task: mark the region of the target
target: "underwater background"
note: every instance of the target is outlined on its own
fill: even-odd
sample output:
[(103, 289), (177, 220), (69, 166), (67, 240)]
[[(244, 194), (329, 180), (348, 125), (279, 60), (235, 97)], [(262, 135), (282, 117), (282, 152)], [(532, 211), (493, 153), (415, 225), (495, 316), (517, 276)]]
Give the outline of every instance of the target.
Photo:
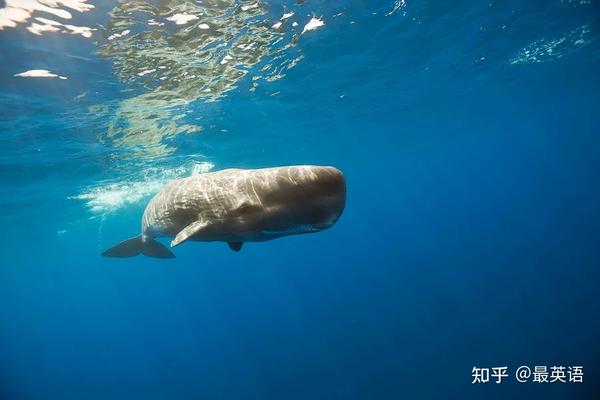
[[(599, 2), (594, 0), (504, 1), (299, 1), (0, 0), (0, 399), (507, 399), (597, 399), (600, 362), (600, 89)], [(144, 204), (170, 179), (231, 167), (254, 168), (295, 164), (333, 165), (345, 172), (348, 191), (345, 213), (334, 227), (321, 233), (248, 244), (237, 254), (224, 243), (187, 243), (177, 248), (175, 260), (100, 258), (101, 251), (139, 232)], [(513, 373), (519, 365), (584, 366), (583, 383), (517, 383)], [(473, 384), (472, 367), (508, 367), (510, 375), (501, 383)]]

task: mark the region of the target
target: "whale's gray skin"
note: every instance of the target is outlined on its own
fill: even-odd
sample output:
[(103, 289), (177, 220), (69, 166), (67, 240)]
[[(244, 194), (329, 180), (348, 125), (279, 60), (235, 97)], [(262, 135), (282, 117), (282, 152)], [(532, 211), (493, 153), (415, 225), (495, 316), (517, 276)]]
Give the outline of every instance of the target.
[(185, 241), (226, 241), (232, 250), (239, 251), (244, 242), (259, 242), (294, 234), (317, 232), (328, 228), (337, 222), (344, 208), (346, 193), (345, 179), (341, 171), (333, 167), (315, 166), (288, 166), (262, 169), (228, 169), (171, 181), (146, 206), (142, 220), (141, 235), (123, 242), (106, 251), (102, 255), (108, 257), (131, 257), (141, 253), (155, 258), (174, 258), (173, 253), (153, 238), (164, 236), (173, 237), (171, 248)]

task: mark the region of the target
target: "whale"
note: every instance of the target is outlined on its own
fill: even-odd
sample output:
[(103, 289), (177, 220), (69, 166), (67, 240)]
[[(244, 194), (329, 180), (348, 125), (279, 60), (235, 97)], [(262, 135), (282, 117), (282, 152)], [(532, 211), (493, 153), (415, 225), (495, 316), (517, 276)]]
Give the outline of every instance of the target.
[(346, 186), (344, 174), (333, 166), (298, 165), (257, 169), (228, 169), (195, 175), (171, 181), (150, 200), (143, 213), (140, 234), (124, 241), (103, 252), (103, 257), (132, 257), (140, 254), (156, 258), (175, 258), (174, 252), (155, 239), (161, 237), (171, 237), (170, 247), (173, 248), (187, 241), (226, 242), (233, 251), (240, 251), (245, 242), (261, 242), (291, 235), (320, 232), (333, 226), (339, 219), (344, 209), (346, 200)]

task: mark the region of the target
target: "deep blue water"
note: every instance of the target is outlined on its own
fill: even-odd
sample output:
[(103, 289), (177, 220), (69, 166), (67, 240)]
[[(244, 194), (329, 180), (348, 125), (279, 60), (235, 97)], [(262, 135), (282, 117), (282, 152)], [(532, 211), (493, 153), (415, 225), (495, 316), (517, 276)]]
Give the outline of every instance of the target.
[[(81, 12), (59, 4), (72, 18), (41, 11), (0, 31), (0, 224), (2, 231), (0, 266), (0, 399), (474, 399), (509, 398), (578, 399), (597, 398), (600, 361), (600, 86), (599, 5), (597, 1), (494, 2), (450, 1), (265, 1), (255, 2), (91, 1), (96, 8)], [(245, 245), (237, 254), (222, 243), (187, 243), (175, 249), (176, 260), (100, 258), (100, 251), (138, 233), (145, 202), (169, 179), (229, 167), (253, 168), (295, 164), (331, 164), (345, 171), (348, 203), (340, 221), (328, 231)], [(584, 383), (517, 384), (513, 373), (519, 365), (584, 366)], [(472, 367), (508, 366), (510, 375), (502, 384), (472, 384)], [(26, 77), (14, 75), (43, 68), (58, 77)], [(179, 25), (167, 18), (179, 13), (198, 18)], [(325, 25), (300, 33), (313, 16)], [(93, 28), (87, 38), (65, 25)], [(38, 32), (35, 23), (58, 30)]]

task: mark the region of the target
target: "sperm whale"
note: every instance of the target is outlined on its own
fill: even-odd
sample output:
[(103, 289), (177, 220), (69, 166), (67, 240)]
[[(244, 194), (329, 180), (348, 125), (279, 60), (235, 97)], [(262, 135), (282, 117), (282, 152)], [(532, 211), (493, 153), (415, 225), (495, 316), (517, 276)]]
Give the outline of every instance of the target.
[(335, 167), (302, 165), (257, 169), (229, 169), (197, 175), (171, 181), (151, 199), (143, 213), (140, 235), (124, 241), (101, 253), (106, 257), (131, 257), (141, 254), (157, 258), (175, 258), (174, 254), (154, 238), (161, 237), (172, 237), (171, 248), (187, 241), (222, 241), (227, 243), (232, 250), (239, 251), (245, 242), (260, 242), (296, 234), (318, 232), (333, 226), (340, 217), (345, 206), (346, 186), (343, 173)]

